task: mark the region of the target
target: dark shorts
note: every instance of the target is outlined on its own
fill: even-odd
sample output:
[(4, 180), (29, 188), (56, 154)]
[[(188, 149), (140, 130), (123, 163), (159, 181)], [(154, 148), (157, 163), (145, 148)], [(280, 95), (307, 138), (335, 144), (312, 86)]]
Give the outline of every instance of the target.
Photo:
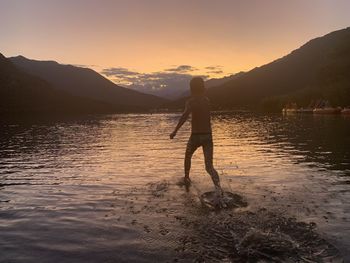
[(197, 148), (201, 146), (208, 146), (213, 145), (212, 134), (210, 133), (192, 133), (187, 144), (191, 146), (191, 148)]

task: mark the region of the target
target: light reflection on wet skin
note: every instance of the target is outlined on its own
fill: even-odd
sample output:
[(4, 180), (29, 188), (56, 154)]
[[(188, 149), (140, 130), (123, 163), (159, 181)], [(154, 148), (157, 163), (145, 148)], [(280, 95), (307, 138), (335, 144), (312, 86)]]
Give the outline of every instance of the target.
[[(169, 141), (168, 135), (176, 121), (178, 114), (126, 115), (92, 116), (88, 118), (15, 124), (3, 123), (1, 129), (0, 178), (1, 232), (0, 245), (8, 251), (0, 256), (1, 261), (11, 258), (24, 259), (29, 262), (39, 255), (44, 259), (55, 258), (59, 261), (69, 257), (76, 261), (112, 258), (126, 261), (151, 258), (156, 254), (161, 260), (166, 258), (164, 251), (171, 255), (171, 249), (165, 249), (169, 237), (165, 235), (146, 249), (139, 226), (134, 220), (148, 226), (159, 216), (167, 217), (161, 213), (138, 218), (138, 207), (143, 207), (147, 201), (147, 191), (133, 190), (145, 188), (148, 183), (166, 179), (173, 183), (182, 176), (182, 159), (190, 125), (185, 126), (175, 141)], [(294, 116), (218, 113), (213, 116), (215, 155), (215, 164), (222, 177), (224, 187), (232, 189), (247, 198), (251, 208), (260, 206), (283, 209), (303, 220), (313, 221), (344, 250), (349, 244), (349, 196), (350, 146), (349, 135), (350, 121), (340, 116)], [(204, 192), (211, 189), (211, 183), (204, 169), (202, 154), (200, 150), (194, 154), (192, 178), (199, 191)], [(189, 202), (183, 189), (174, 187), (175, 194), (168, 200), (162, 200), (162, 205), (176, 215)], [(191, 193), (195, 196), (199, 194), (192, 188)]]

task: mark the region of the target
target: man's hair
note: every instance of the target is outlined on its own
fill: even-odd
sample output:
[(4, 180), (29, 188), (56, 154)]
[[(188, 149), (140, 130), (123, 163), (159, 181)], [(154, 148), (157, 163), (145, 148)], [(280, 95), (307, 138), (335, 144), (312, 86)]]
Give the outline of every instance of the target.
[(190, 82), (190, 85), (191, 95), (200, 95), (204, 94), (205, 91), (204, 82), (203, 78), (199, 77), (193, 77)]

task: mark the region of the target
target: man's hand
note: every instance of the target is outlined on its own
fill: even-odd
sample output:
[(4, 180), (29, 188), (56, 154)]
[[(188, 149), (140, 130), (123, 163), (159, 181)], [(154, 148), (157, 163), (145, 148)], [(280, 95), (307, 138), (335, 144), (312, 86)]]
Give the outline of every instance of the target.
[(191, 110), (188, 104), (188, 102), (186, 102), (186, 107), (184, 112), (179, 120), (179, 121), (176, 127), (172, 133), (170, 135), (170, 139), (173, 139), (176, 135), (177, 132), (185, 122), (188, 118), (190, 113), (191, 113)]
[(176, 131), (173, 131), (170, 135), (170, 139), (173, 139), (176, 135)]

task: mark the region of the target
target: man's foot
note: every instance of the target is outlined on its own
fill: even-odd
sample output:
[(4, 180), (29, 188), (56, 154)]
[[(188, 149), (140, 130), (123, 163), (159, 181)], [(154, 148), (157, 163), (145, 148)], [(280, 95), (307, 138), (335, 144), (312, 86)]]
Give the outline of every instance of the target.
[(191, 185), (191, 181), (190, 178), (185, 176), (184, 179), (184, 181), (185, 185), (190, 186)]
[(220, 186), (216, 186), (215, 189), (216, 196), (221, 199), (222, 198), (224, 197), (224, 192)]
[(191, 181), (190, 178), (185, 176), (185, 177), (182, 178), (178, 183), (179, 186), (185, 186), (187, 187), (191, 185)]
[(215, 198), (214, 203), (216, 208), (226, 208), (227, 206), (225, 202), (224, 196), (224, 192), (221, 187), (215, 187)]

